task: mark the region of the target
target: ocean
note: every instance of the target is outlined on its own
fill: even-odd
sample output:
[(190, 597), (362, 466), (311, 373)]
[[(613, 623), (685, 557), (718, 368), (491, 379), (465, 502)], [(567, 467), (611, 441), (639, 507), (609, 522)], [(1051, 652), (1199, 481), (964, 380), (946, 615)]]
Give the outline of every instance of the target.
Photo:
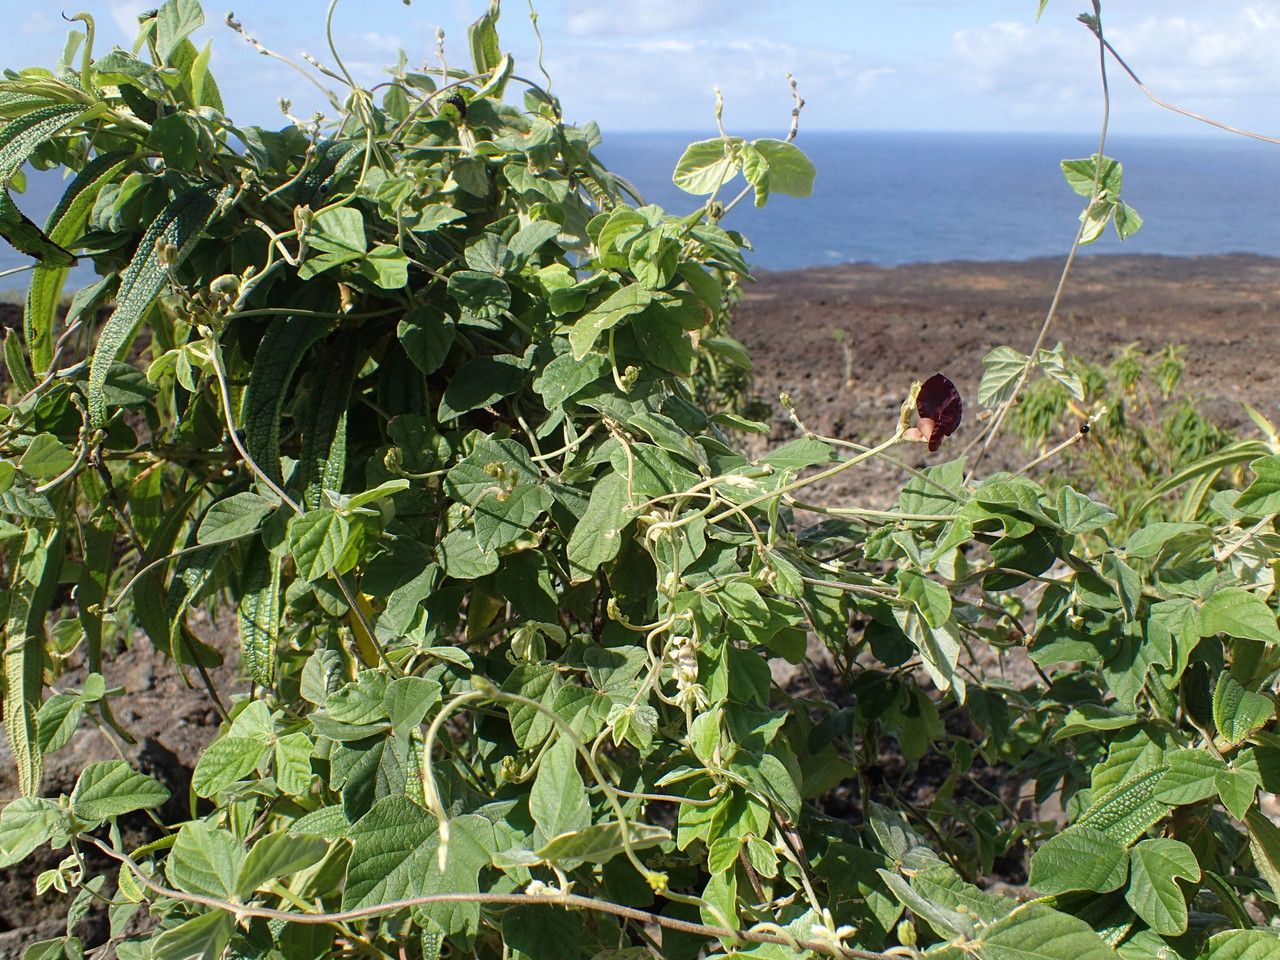
[[(726, 226), (743, 232), (753, 244), (752, 264), (764, 269), (781, 270), (855, 262), (889, 265), (957, 260), (1017, 260), (1066, 254), (1085, 202), (1068, 187), (1059, 169), (1060, 159), (1088, 157), (1097, 149), (1096, 137), (930, 133), (803, 133), (797, 140), (818, 168), (812, 197), (771, 196), (764, 209), (753, 208), (749, 197), (724, 220)], [(1144, 218), (1144, 229), (1122, 244), (1111, 229), (1085, 252), (1190, 255), (1241, 252), (1280, 256), (1280, 147), (1224, 134), (1184, 139), (1111, 137), (1106, 152), (1124, 165), (1123, 197)], [(690, 137), (681, 134), (607, 134), (600, 155), (637, 186), (646, 199), (676, 213), (691, 210), (695, 201), (670, 183), (670, 173)]]
[[(1058, 168), (1060, 159), (1088, 156), (1097, 146), (1088, 136), (927, 133), (802, 132), (798, 140), (818, 168), (814, 195), (803, 199), (774, 195), (763, 210), (745, 200), (723, 222), (746, 235), (754, 246), (748, 258), (759, 269), (782, 270), (856, 262), (890, 265), (955, 260), (1015, 260), (1065, 254), (1084, 203), (1066, 184)], [(1124, 164), (1124, 197), (1146, 221), (1142, 231), (1122, 244), (1112, 231), (1084, 252), (1189, 255), (1241, 252), (1280, 256), (1280, 147), (1222, 134), (1182, 139), (1113, 136), (1106, 151)], [(670, 174), (686, 143), (707, 134), (608, 133), (598, 154), (637, 187), (646, 200), (683, 215), (699, 202), (671, 184)], [(32, 176), (28, 192), (15, 198), (27, 214), (40, 223), (62, 192), (62, 178), (47, 173)], [(28, 261), (0, 243), (0, 272)], [(0, 278), (0, 289), (25, 287), (25, 273)], [(80, 267), (81, 283), (92, 274)]]

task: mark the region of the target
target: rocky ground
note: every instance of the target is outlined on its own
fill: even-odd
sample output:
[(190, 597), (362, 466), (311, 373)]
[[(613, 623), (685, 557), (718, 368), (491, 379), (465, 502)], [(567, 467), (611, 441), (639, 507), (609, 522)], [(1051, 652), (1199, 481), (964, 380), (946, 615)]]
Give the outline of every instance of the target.
[[(967, 411), (960, 430), (933, 459), (954, 455), (976, 431), (976, 396), (985, 354), (999, 344), (1029, 351), (1051, 299), (1062, 267), (1061, 259), (1020, 262), (946, 263), (885, 268), (862, 264), (760, 275), (747, 289), (733, 330), (754, 355), (756, 391), (776, 406), (770, 445), (792, 438), (797, 430), (775, 403), (780, 390), (789, 393), (805, 425), (817, 432), (872, 443), (887, 436), (911, 382), (942, 371), (959, 386)], [(1273, 375), (1280, 352), (1272, 310), (1280, 311), (1280, 259), (1235, 255), (1193, 258), (1142, 256), (1078, 258), (1047, 344), (1064, 341), (1069, 352), (1104, 363), (1133, 341), (1155, 350), (1173, 342), (1187, 346), (1188, 369), (1182, 386), (1202, 399), (1202, 409), (1223, 424), (1247, 424), (1240, 402), (1244, 399), (1273, 416), (1280, 401), (1280, 380)], [(827, 502), (880, 507), (893, 498), (900, 477), (881, 464), (839, 481), (825, 491)], [(992, 457), (991, 466), (1018, 466), (1028, 458), (1013, 444), (1002, 444)], [(915, 463), (925, 464), (928, 455), (916, 446)]]

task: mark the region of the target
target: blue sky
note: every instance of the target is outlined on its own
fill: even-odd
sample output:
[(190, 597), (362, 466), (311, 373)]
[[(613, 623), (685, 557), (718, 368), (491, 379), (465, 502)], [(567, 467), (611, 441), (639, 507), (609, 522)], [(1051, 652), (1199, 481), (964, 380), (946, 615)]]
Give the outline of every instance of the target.
[[(545, 47), (544, 59), (570, 120), (596, 119), (606, 131), (654, 129), (705, 131), (712, 129), (713, 86), (723, 89), (729, 128), (745, 131), (785, 130), (791, 105), (784, 74), (794, 72), (807, 102), (801, 129), (871, 129), (1086, 132), (1097, 126), (1099, 105), (1095, 42), (1074, 17), (1088, 0), (1052, 0), (1042, 22), (1035, 24), (1033, 0), (537, 0)], [(1107, 0), (1104, 9), (1109, 36), (1147, 83), (1168, 99), (1231, 122), (1274, 134), (1280, 132), (1280, 0), (1209, 2), (1202, 0)], [(452, 65), (468, 62), (465, 26), (484, 9), (485, 0), (342, 0), (334, 23), (341, 55), (361, 81), (373, 83), (402, 46), (413, 64), (435, 66), (435, 27), (446, 31), (446, 55)], [(222, 23), (229, 0), (205, 7), (208, 21), (196, 39), (214, 38), (213, 68), (233, 118), (242, 123), (279, 124), (278, 96), (290, 97), (295, 115), (305, 115), (323, 103), (306, 81), (286, 67), (256, 54)], [(85, 8), (99, 20), (99, 50), (130, 43), (137, 13), (160, 0), (0, 0), (8, 28), (0, 34), (0, 66), (13, 67), (56, 62), (67, 32), (60, 13)], [(326, 0), (261, 0), (234, 10), (247, 29), (268, 46), (295, 59), (303, 51), (329, 62), (323, 31)], [(1190, 134), (1204, 131), (1149, 104), (1118, 74), (1114, 77), (1116, 130), (1132, 133)], [(537, 76), (536, 49), (526, 0), (505, 0), (500, 32), (522, 75)]]

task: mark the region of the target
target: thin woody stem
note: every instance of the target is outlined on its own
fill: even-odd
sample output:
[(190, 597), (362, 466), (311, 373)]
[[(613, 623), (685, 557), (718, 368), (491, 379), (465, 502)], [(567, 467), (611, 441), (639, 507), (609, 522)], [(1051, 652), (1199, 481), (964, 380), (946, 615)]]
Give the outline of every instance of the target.
[(1178, 114), (1233, 134), (1273, 144), (1280, 145), (1280, 139), (1238, 127), (1179, 106), (1163, 99), (1157, 95), (1141, 81), (1135, 72), (1126, 62), (1109, 42), (1099, 35), (1100, 42), (1145, 96), (1158, 106)]
[(442, 893), (402, 899), (344, 911), (307, 913), (287, 911), (236, 903), (205, 895), (187, 893), (156, 883), (134, 859), (83, 833), (80, 838), (129, 869), (141, 885), (157, 896), (228, 912), (239, 921), (255, 918), (313, 925), (342, 923), (379, 916), (415, 907), (444, 903), (461, 903), (522, 906), (539, 905), (591, 910), (675, 931), (733, 942), (777, 944), (851, 960), (888, 960), (888, 954), (860, 950), (829, 940), (796, 938), (754, 930), (737, 930), (682, 920), (580, 895), (561, 893), (530, 894), (518, 893)]
[[(966, 476), (966, 483), (971, 480), (978, 466), (989, 451), (995, 437), (1024, 386), (1038, 363), (1038, 354), (1045, 342), (1056, 315), (1088, 223), (1088, 217), (1084, 216), (1074, 238), (1051, 302), (1034, 344), (1010, 395), (999, 407), (986, 432), (975, 437), (965, 449), (966, 454), (982, 439), (982, 446)], [(1107, 52), (1100, 19), (1100, 3), (1095, 0), (1096, 25), (1091, 27), (1099, 42), (1099, 63), (1103, 100), (1103, 113), (1098, 146), (1093, 187), (1090, 195), (1089, 208), (1096, 201), (1100, 188), (1110, 116), (1110, 94), (1106, 63)]]

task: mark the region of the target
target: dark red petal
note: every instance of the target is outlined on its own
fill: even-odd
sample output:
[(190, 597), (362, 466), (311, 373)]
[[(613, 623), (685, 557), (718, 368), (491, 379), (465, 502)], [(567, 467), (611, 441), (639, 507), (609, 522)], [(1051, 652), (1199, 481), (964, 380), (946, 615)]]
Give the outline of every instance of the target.
[(954, 433), (961, 423), (963, 407), (961, 398), (954, 384), (945, 376), (939, 373), (931, 377), (922, 385), (917, 398), (917, 412), (920, 417), (934, 420), (936, 428), (929, 445), (931, 451), (936, 450), (941, 443), (941, 439)]

